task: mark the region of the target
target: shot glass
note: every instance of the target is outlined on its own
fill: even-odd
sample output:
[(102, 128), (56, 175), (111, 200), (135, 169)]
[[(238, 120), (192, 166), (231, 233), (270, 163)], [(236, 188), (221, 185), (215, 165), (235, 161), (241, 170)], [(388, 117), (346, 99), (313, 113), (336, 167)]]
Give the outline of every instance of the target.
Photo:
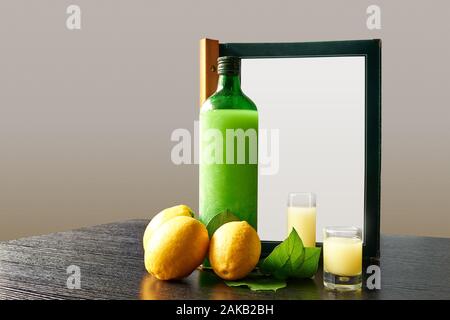
[(350, 291), (360, 289), (362, 285), (362, 233), (360, 228), (354, 227), (324, 227), (323, 248), (323, 279), (325, 287), (334, 290)]
[(290, 193), (288, 197), (288, 236), (294, 227), (301, 239), (305, 247), (315, 247), (316, 243), (316, 197), (314, 193)]

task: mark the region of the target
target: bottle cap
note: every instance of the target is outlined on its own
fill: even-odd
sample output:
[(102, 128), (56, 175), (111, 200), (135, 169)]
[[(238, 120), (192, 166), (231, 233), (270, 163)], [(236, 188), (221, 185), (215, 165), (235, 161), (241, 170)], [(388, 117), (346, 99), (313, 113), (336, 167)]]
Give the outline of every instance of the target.
[(218, 58), (218, 74), (221, 75), (239, 75), (240, 73), (240, 64), (241, 60), (239, 57), (231, 56), (224, 56)]

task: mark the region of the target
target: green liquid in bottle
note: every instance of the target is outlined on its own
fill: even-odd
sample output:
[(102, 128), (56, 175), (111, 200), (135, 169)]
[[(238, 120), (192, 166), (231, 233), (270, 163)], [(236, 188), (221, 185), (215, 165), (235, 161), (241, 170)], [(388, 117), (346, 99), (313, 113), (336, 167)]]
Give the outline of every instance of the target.
[[(234, 163), (230, 164), (226, 164), (226, 141), (224, 141), (222, 164), (211, 164), (201, 163), (200, 168), (200, 213), (202, 221), (206, 222), (218, 213), (228, 210), (242, 220), (245, 220), (256, 229), (257, 227), (257, 198), (258, 170), (257, 163), (249, 163), (249, 139), (245, 139), (245, 164), (237, 164), (237, 156), (234, 157)], [(213, 129), (217, 129), (221, 132), (223, 137), (226, 137), (226, 129), (242, 129), (246, 131), (251, 128), (257, 132), (258, 124), (258, 115), (257, 111), (249, 110), (239, 110), (225, 109), (223, 110), (214, 110), (200, 114), (200, 134), (203, 138), (206, 130)], [(236, 155), (238, 141), (234, 140), (234, 154)], [(205, 146), (206, 142), (202, 141), (201, 150), (206, 150)]]

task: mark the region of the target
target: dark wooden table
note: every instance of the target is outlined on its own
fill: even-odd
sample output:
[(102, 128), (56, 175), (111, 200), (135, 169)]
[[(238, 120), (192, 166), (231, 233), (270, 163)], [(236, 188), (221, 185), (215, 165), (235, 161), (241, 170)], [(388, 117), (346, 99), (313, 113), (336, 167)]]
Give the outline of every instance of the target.
[[(288, 287), (275, 292), (253, 292), (246, 288), (229, 288), (211, 272), (197, 270), (189, 277), (181, 281), (168, 282), (158, 281), (146, 273), (143, 264), (143, 254), (141, 237), (148, 220), (132, 220), (46, 235), (0, 242), (0, 299), (247, 299), (450, 299), (450, 239), (419, 237), (393, 236), (383, 236), (381, 246), (382, 251), (381, 264), (381, 290), (364, 290), (353, 293), (337, 293), (324, 290), (320, 271), (314, 280), (289, 281)], [(67, 289), (67, 268), (72, 265), (79, 266), (81, 275), (81, 289)]]

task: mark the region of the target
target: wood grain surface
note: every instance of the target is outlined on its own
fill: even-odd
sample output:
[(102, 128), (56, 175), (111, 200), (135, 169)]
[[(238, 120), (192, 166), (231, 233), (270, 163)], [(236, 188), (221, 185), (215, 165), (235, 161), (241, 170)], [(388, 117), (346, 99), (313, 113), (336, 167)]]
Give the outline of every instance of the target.
[[(197, 270), (187, 278), (181, 281), (165, 282), (156, 280), (146, 273), (143, 264), (143, 254), (141, 237), (148, 220), (132, 220), (69, 231), (8, 241), (0, 242), (0, 299), (194, 299), (450, 299), (450, 239), (401, 236), (382, 236), (381, 249), (382, 290), (370, 290), (366, 289), (352, 293), (337, 293), (323, 289), (321, 271), (319, 271), (314, 280), (289, 281), (288, 287), (275, 292), (254, 292), (244, 288), (229, 288), (211, 272)], [(67, 267), (71, 265), (79, 266), (81, 273), (81, 289), (68, 289), (66, 284), (68, 276)]]

